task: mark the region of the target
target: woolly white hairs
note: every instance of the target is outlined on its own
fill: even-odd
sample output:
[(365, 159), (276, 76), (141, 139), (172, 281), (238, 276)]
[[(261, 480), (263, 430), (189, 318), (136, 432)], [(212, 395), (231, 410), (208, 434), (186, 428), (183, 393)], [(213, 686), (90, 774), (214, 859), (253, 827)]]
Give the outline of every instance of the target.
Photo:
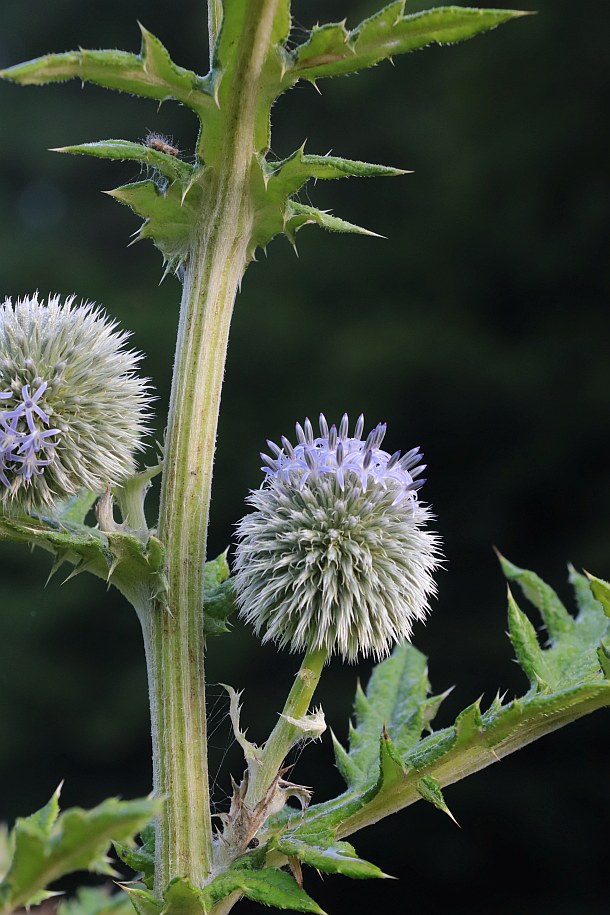
[(14, 306), (9, 298), (0, 307), (0, 497), (3, 503), (28, 509), (49, 506), (84, 487), (97, 492), (126, 478), (134, 469), (134, 453), (142, 448), (141, 439), (146, 430), (151, 400), (148, 381), (135, 375), (142, 355), (125, 347), (129, 332), (115, 330), (116, 326), (94, 303), (74, 304), (74, 295), (62, 303), (59, 296), (50, 296), (45, 304), (35, 295), (17, 300)]
[(265, 479), (261, 489), (250, 494), (248, 502), (256, 510), (239, 521), (235, 584), (240, 613), (266, 641), (271, 640), (296, 652), (322, 648), (354, 662), (358, 654), (384, 657), (396, 642), (410, 638), (414, 621), (424, 619), (429, 610), (429, 598), (437, 592), (432, 575), (441, 557), (439, 535), (423, 529), (432, 516), (428, 507), (418, 502), (417, 490), (423, 485), (421, 455), (416, 447), (402, 457), (399, 452), (391, 455), (380, 448), (387, 427), (380, 424), (363, 440), (364, 419), (361, 415), (350, 438), (348, 416), (344, 416), (338, 429), (320, 416), (320, 434), (316, 438), (309, 420), (296, 426), (297, 446), (282, 437), (282, 448), (269, 441), (273, 457), (263, 454)]

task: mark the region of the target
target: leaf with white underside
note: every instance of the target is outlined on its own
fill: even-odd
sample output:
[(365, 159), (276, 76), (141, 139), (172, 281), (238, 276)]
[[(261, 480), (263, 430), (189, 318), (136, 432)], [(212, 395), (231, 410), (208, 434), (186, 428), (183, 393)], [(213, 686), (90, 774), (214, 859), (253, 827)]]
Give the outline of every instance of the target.
[(373, 65), (383, 60), (433, 44), (451, 44), (463, 41), (517, 17), (524, 16), (527, 12), (502, 9), (479, 9), (455, 6), (441, 7), (404, 16), (405, 0), (390, 4), (351, 31), (347, 29), (344, 22), (327, 24), (315, 27), (306, 41), (290, 53), (290, 64), (283, 78), (284, 85), (289, 86), (301, 78), (313, 81), (323, 77), (348, 74)]
[(297, 822), (297, 815), (284, 812), (277, 820), (305, 837), (327, 829), (342, 838), (422, 798), (448, 814), (443, 789), (448, 785), (496, 761), (548, 733), (592, 711), (610, 705), (610, 649), (608, 645), (610, 622), (588, 580), (571, 568), (569, 576), (579, 613), (573, 617), (553, 590), (535, 574), (501, 559), (506, 578), (518, 585), (540, 613), (549, 636), (548, 645), (542, 645), (536, 631), (511, 594), (509, 598), (509, 635), (530, 686), (523, 696), (506, 702), (498, 695), (485, 711), (479, 699), (466, 708), (450, 727), (425, 735), (443, 696), (429, 697), (425, 658), (411, 645), (399, 645), (390, 658), (375, 667), (366, 692), (358, 689), (355, 702), (355, 723), (350, 728), (348, 750), (335, 738), (336, 763), (348, 787), (338, 799), (311, 806)]
[(28, 817), (17, 819), (12, 835), (13, 853), (11, 863), (0, 885), (0, 912), (7, 913), (17, 908), (41, 901), (46, 894), (46, 888), (61, 877), (74, 871), (83, 870), (112, 875), (113, 871), (106, 854), (112, 840), (129, 841), (159, 812), (160, 802), (147, 799), (126, 802), (111, 798), (91, 810), (72, 808), (59, 814), (59, 788), (45, 807)]

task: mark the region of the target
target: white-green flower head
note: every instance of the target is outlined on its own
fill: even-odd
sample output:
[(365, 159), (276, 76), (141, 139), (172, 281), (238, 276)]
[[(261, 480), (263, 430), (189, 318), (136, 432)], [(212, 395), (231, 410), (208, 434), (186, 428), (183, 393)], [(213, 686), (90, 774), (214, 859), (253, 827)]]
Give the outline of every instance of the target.
[(13, 302), (8, 298), (0, 307), (0, 498), (5, 506), (14, 505), (28, 510), (48, 507), (84, 487), (100, 493), (110, 484), (118, 484), (134, 471), (134, 454), (142, 448), (142, 437), (146, 433), (151, 399), (148, 382), (136, 375), (141, 355), (125, 346), (130, 333), (121, 330), (93, 303), (76, 304), (74, 295), (62, 302), (59, 296), (51, 296), (43, 303), (36, 294)]
[(384, 657), (395, 643), (410, 638), (414, 622), (425, 618), (429, 610), (429, 599), (437, 592), (433, 574), (441, 559), (439, 536), (424, 528), (432, 517), (429, 507), (418, 501), (417, 493), (425, 481), (420, 477), (424, 469), (418, 448), (391, 455), (380, 447), (387, 427), (381, 423), (363, 440), (364, 420), (361, 415), (350, 437), (348, 416), (344, 414), (338, 429), (321, 415), (317, 437), (309, 420), (296, 426), (297, 445), (282, 437), (280, 446), (268, 441), (272, 456), (263, 454), (265, 479), (260, 489), (251, 493), (247, 500), (255, 510), (239, 521), (235, 584), (240, 613), (264, 639), (300, 652), (321, 648), (353, 662), (359, 654)]

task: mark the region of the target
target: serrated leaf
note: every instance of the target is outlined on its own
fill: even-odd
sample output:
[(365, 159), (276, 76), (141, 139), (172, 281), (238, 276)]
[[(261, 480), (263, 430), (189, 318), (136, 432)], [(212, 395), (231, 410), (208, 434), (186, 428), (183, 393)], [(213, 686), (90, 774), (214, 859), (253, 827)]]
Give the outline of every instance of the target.
[(121, 892), (111, 894), (107, 887), (82, 887), (77, 890), (77, 895), (71, 899), (61, 901), (57, 909), (58, 915), (133, 915), (133, 908), (127, 893)]
[(441, 7), (404, 16), (404, 1), (391, 4), (362, 23), (352, 31), (347, 31), (343, 22), (324, 25), (313, 30), (308, 40), (291, 52), (291, 61), (284, 79), (284, 85), (291, 85), (301, 77), (313, 81), (319, 78), (351, 73), (373, 65), (383, 60), (433, 44), (451, 44), (463, 41), (512, 19), (528, 14), (521, 11), (497, 9), (477, 9), (455, 6)]
[(204, 572), (204, 629), (207, 635), (219, 635), (228, 631), (227, 619), (235, 611), (235, 594), (232, 581), (229, 580), (230, 569), (227, 560), (227, 551), (223, 551), (216, 559), (206, 562)]
[(374, 668), (366, 695), (359, 686), (356, 693), (355, 704), (356, 727), (351, 729), (349, 754), (336, 750), (337, 765), (349, 785), (361, 783), (377, 774), (379, 765), (379, 741), (385, 727), (397, 752), (402, 755), (417, 742), (423, 729), (431, 722), (444, 696), (428, 698), (429, 686), (426, 657), (409, 644), (405, 643), (396, 647), (391, 657)]
[(266, 176), (266, 192), (271, 199), (283, 202), (291, 195), (297, 192), (310, 179), (330, 180), (348, 177), (391, 177), (407, 174), (406, 170), (327, 155), (323, 156), (305, 154), (302, 147), (286, 159), (267, 167)]
[(533, 572), (518, 567), (498, 553), (499, 560), (503, 571), (507, 579), (518, 583), (526, 598), (540, 611), (551, 640), (555, 640), (561, 636), (573, 630), (575, 622), (559, 598), (555, 591)]
[(179, 180), (186, 184), (192, 177), (195, 171), (194, 167), (175, 156), (149, 147), (145, 145), (125, 140), (110, 139), (108, 140), (56, 148), (52, 151), (63, 153), (79, 154), (124, 161), (133, 160), (155, 169), (160, 173), (171, 180)]
[(315, 868), (325, 873), (339, 873), (354, 879), (382, 878), (386, 876), (378, 867), (358, 857), (356, 851), (349, 843), (336, 841), (331, 832), (319, 836), (316, 843), (304, 841), (289, 835), (280, 835), (273, 846), (288, 857), (296, 857), (303, 863)]
[(250, 900), (268, 906), (295, 911), (317, 913), (317, 915), (324, 915), (323, 911), (311, 897), (299, 886), (290, 874), (271, 868), (264, 868), (260, 870), (248, 870), (236, 868), (230, 868), (211, 881), (202, 892), (204, 899), (211, 907), (235, 891), (239, 891)]
[(592, 593), (595, 599), (602, 607), (606, 616), (610, 616), (610, 584), (604, 580), (596, 577), (587, 573), (587, 577), (589, 581), (591, 593)]
[(142, 882), (150, 889), (154, 880), (154, 852), (142, 846), (136, 846), (114, 841), (113, 846), (120, 860), (138, 874), (141, 875)]
[(305, 225), (316, 224), (332, 232), (350, 233), (375, 237), (383, 237), (376, 233), (341, 219), (314, 207), (301, 204), (290, 199), (286, 206), (284, 232), (293, 240), (296, 232)]
[(173, 63), (167, 51), (159, 40), (140, 25), (142, 37), (141, 53), (137, 54), (116, 50), (81, 50), (47, 55), (0, 71), (0, 77), (25, 85), (41, 85), (53, 82), (60, 82), (75, 78), (108, 88), (162, 101), (172, 97), (199, 112), (214, 105), (208, 76), (203, 78), (192, 72)]
[[(512, 600), (509, 609), (511, 633), (518, 657), (536, 687), (520, 698), (504, 703), (504, 697), (496, 696), (487, 711), (482, 712), (479, 699), (458, 715), (453, 725), (420, 738), (398, 753), (394, 742), (382, 738), (379, 770), (371, 769), (363, 780), (353, 762), (359, 751), (369, 758), (372, 738), (381, 719), (388, 716), (391, 731), (391, 716), (383, 707), (388, 698), (397, 694), (390, 677), (387, 687), (383, 680), (392, 673), (393, 657), (374, 668), (366, 694), (360, 689), (355, 700), (356, 727), (351, 729), (350, 753), (338, 748), (336, 760), (350, 787), (341, 797), (308, 807), (298, 828), (299, 837), (307, 839), (325, 830), (333, 830), (338, 837), (344, 837), (422, 798), (439, 804), (444, 787), (498, 760), (544, 735), (599, 708), (610, 705), (610, 646), (608, 642), (610, 623), (600, 604), (585, 594), (581, 577), (571, 569), (570, 578), (575, 588), (580, 610), (572, 625), (561, 625), (551, 647), (541, 648), (531, 625)], [(531, 572), (525, 578), (534, 600), (546, 608), (554, 592)], [(427, 681), (413, 689), (413, 701), (420, 706), (433, 700), (425, 698), (428, 688)], [(398, 654), (416, 652), (411, 646), (401, 646)], [(541, 668), (546, 678), (544, 685), (539, 681)]]
[(519, 607), (509, 590), (508, 599), (508, 619), (509, 635), (518, 663), (526, 674), (532, 687), (536, 689), (543, 684), (548, 685), (548, 672), (546, 668), (545, 656), (538, 639), (537, 634), (531, 622)]
[(191, 184), (187, 193), (180, 182), (174, 181), (166, 186), (161, 186), (151, 179), (128, 184), (105, 193), (128, 206), (138, 215), (144, 218), (144, 223), (136, 235), (136, 240), (150, 238), (162, 253), (166, 262), (172, 266), (181, 264), (187, 256), (201, 204), (201, 189), (198, 184)]
[(88, 811), (78, 808), (72, 808), (57, 816), (55, 805), (53, 801), (35, 815), (17, 820), (13, 832), (13, 855), (10, 866), (0, 886), (0, 907), (8, 911), (31, 903), (44, 888), (66, 874), (83, 869), (99, 873), (112, 874), (106, 855), (111, 840), (127, 841), (155, 816), (159, 809), (159, 803), (148, 799), (125, 802), (112, 798)]
[(81, 489), (79, 492), (63, 501), (58, 504), (55, 509), (55, 516), (59, 521), (68, 524), (84, 525), (87, 516), (93, 507), (98, 498), (98, 494), (86, 489)]
[(163, 915), (207, 915), (207, 908), (203, 892), (195, 886), (186, 878), (173, 878), (164, 892), (165, 905), (163, 909)]
[(122, 887), (127, 894), (132, 905), (138, 915), (160, 915), (164, 908), (164, 902), (158, 899), (150, 889), (143, 889), (129, 885), (123, 884)]

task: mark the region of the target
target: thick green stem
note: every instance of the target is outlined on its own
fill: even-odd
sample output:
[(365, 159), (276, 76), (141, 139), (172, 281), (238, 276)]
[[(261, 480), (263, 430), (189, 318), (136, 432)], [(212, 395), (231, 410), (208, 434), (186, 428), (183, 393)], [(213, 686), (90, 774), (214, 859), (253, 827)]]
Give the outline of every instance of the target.
[(264, 797), (278, 774), (286, 757), (294, 745), (303, 735), (303, 730), (291, 723), (289, 719), (302, 719), (307, 713), (311, 700), (320, 678), (322, 670), (329, 654), (324, 648), (308, 652), (304, 659), (277, 723), (264, 747), (256, 777), (249, 786), (245, 803), (253, 809)]
[(256, 160), (255, 117), (260, 74), (268, 48), (278, 0), (250, 0), (248, 31), (240, 39), (235, 86), (223, 103), (227, 109), (219, 168), (207, 168), (200, 177), (204, 203), (186, 264), (165, 450), (158, 536), (166, 547), (167, 595), (141, 614), (147, 654), (152, 723), (154, 791), (167, 800), (157, 826), (155, 888), (160, 894), (173, 876), (183, 876), (202, 886), (212, 872), (213, 856), (207, 757), (205, 708), (203, 575), (216, 433), (229, 330), (234, 301), (247, 263), (254, 215), (251, 199), (251, 169)]

